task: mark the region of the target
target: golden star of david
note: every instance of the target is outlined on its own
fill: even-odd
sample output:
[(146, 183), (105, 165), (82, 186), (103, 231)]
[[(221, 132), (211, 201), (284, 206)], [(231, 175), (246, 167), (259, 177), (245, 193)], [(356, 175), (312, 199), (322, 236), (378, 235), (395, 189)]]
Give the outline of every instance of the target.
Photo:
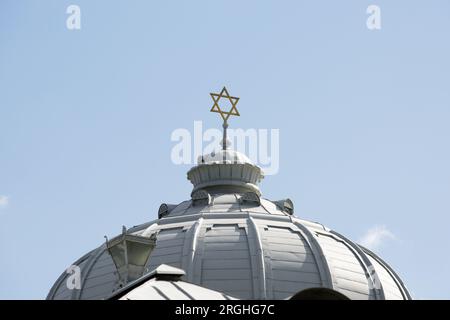
[[(214, 102), (214, 104), (211, 110), (210, 111), (212, 112), (219, 113), (223, 119), (226, 124), (230, 116), (240, 116), (240, 115), (236, 107), (237, 104), (239, 100), (239, 98), (230, 96), (226, 88), (224, 86), (222, 90), (219, 94), (214, 93), (210, 93), (211, 96)], [(225, 98), (229, 100), (232, 106), (232, 108), (228, 111), (224, 111), (220, 108), (219, 103), (220, 98)]]

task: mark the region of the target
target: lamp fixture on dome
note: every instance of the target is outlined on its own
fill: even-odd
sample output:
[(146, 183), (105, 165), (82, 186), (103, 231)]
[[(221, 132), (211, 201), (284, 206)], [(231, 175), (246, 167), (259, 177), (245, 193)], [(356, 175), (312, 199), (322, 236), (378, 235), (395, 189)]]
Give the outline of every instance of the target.
[(106, 247), (114, 263), (120, 279), (119, 284), (119, 288), (141, 277), (146, 272), (145, 267), (152, 252), (156, 245), (156, 241), (155, 236), (150, 237), (146, 237), (129, 234), (124, 226), (122, 229), (122, 234), (110, 240), (106, 239)]

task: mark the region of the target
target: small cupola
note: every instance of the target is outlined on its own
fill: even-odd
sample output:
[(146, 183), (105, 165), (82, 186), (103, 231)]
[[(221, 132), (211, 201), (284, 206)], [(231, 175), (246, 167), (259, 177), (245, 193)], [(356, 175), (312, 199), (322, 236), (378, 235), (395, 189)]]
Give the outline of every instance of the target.
[[(230, 149), (230, 142), (227, 138), (228, 120), (230, 116), (240, 116), (236, 106), (239, 98), (230, 96), (225, 86), (219, 94), (211, 93), (214, 103), (211, 112), (219, 113), (223, 120), (223, 139), (221, 145), (221, 150), (200, 156), (198, 160), (198, 165), (192, 168), (187, 174), (188, 178), (194, 186), (193, 193), (199, 190), (204, 189), (211, 193), (234, 192), (238, 193), (253, 192), (261, 196), (258, 184), (264, 177), (262, 169), (251, 162), (249, 158), (243, 154)], [(231, 111), (225, 111), (220, 108), (219, 101), (221, 98), (228, 99), (232, 106)]]

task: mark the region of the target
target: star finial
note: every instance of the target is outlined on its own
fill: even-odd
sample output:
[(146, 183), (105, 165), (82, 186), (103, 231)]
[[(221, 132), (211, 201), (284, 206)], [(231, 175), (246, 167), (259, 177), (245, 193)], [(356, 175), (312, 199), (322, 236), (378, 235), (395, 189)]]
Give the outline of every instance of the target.
[[(223, 119), (226, 124), (230, 116), (240, 116), (240, 115), (236, 107), (237, 104), (240, 98), (236, 97), (230, 96), (225, 86), (222, 90), (219, 94), (215, 93), (210, 93), (211, 96), (214, 102), (214, 104), (211, 110), (210, 111), (215, 113), (219, 113)], [(232, 108), (228, 111), (225, 111), (220, 108), (219, 102), (221, 98), (223, 98), (228, 99), (231, 104)]]
[[(230, 116), (240, 116), (236, 106), (240, 98), (236, 97), (230, 96), (225, 86), (222, 90), (219, 94), (215, 93), (210, 93), (211, 96), (214, 102), (213, 108), (209, 111), (216, 113), (219, 113), (224, 120), (223, 127), (224, 131), (223, 132), (223, 140), (222, 142), (223, 150), (227, 150), (227, 136), (228, 120)], [(228, 99), (232, 107), (229, 111), (225, 111), (220, 108), (219, 102), (221, 98)], [(224, 152), (224, 162), (226, 159), (226, 155)]]

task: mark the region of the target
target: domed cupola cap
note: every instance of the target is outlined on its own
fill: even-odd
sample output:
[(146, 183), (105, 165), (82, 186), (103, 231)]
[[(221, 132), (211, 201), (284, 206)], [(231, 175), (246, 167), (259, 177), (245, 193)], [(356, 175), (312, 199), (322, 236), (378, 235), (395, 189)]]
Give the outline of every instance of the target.
[[(258, 184), (264, 177), (263, 171), (257, 166), (252, 163), (248, 157), (241, 153), (232, 150), (228, 149), (223, 150), (199, 157), (197, 166), (193, 167), (187, 174), (188, 178), (194, 186), (193, 193), (201, 189), (205, 189), (212, 193), (229, 192), (254, 192), (261, 196)], [(231, 145), (228, 142), (227, 146)]]

